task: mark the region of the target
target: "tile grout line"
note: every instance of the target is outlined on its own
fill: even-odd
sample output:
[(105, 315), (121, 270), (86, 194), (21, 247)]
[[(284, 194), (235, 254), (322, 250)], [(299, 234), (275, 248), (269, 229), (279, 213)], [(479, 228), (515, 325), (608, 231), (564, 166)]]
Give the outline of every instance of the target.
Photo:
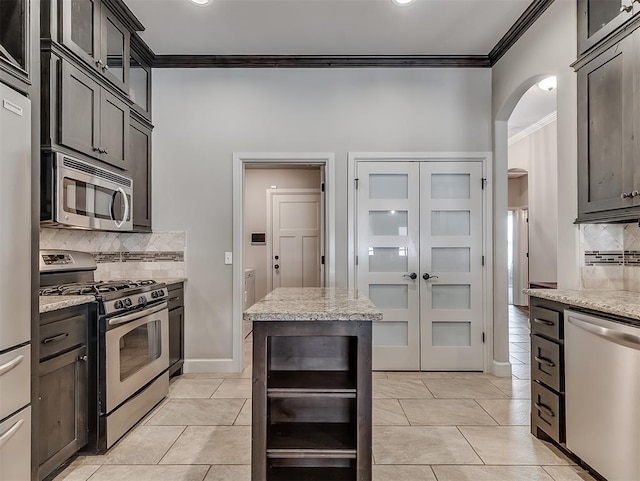
[(181, 432), (171, 444), (169, 447), (160, 458), (156, 465), (160, 465), (162, 461), (164, 458), (177, 442), (179, 438), (183, 435), (189, 426), (190, 425), (185, 425)]

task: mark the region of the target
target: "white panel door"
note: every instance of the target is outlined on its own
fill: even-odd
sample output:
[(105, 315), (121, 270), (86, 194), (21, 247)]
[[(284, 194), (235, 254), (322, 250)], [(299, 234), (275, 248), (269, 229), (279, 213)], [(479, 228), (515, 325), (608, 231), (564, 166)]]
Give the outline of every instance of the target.
[(483, 370), (483, 276), (482, 257), (483, 253), (482, 167), (482, 162), (447, 161), (443, 162), (423, 162), (420, 166), (421, 199), (420, 204), (420, 266), (421, 370)]
[(272, 288), (283, 287), (321, 287), (321, 256), (322, 214), (320, 189), (309, 189), (307, 193), (289, 194), (272, 193), (271, 229), (272, 233)]
[(383, 320), (373, 322), (373, 370), (419, 370), (420, 364), (419, 289), (420, 285), (418, 249), (419, 227), (419, 162), (358, 162), (357, 167), (358, 187), (357, 196), (357, 286), (383, 313)]

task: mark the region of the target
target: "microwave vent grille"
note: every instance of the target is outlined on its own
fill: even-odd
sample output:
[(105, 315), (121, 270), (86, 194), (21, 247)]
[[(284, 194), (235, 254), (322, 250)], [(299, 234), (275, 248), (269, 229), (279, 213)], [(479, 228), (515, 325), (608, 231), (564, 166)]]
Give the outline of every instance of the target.
[(71, 168), (102, 178), (112, 181), (127, 187), (131, 187), (132, 180), (86, 163), (64, 157), (63, 166)]

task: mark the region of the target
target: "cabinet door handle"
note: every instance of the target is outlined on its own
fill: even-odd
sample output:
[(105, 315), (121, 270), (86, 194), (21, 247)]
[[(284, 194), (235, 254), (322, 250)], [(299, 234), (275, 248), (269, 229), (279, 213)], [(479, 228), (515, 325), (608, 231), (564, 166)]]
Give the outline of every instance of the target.
[(54, 342), (60, 341), (68, 337), (70, 333), (65, 333), (57, 335), (47, 338), (46, 338), (41, 342), (44, 344), (48, 344)]
[(21, 419), (15, 423), (11, 428), (1, 435), (0, 436), (0, 447), (4, 444), (21, 428), (24, 423), (24, 419)]
[(169, 302), (175, 301), (181, 299), (177, 296), (175, 297), (169, 298), (168, 301)]
[(97, 152), (101, 153), (101, 149), (96, 147), (92, 147), (92, 150), (95, 152)]
[(621, 199), (631, 198), (633, 197), (633, 193), (630, 193), (624, 192), (620, 195)]
[(630, 13), (633, 9), (633, 1), (631, 4), (627, 5), (622, 5), (620, 8), (620, 13)]
[(533, 321), (535, 323), (548, 326), (554, 326), (554, 324), (553, 322), (537, 318), (534, 318)]
[(539, 363), (547, 365), (549, 367), (555, 367), (555, 363), (548, 359), (547, 358), (535, 356), (534, 359)]
[(403, 278), (408, 278), (412, 280), (415, 280), (417, 278), (417, 274), (414, 272), (410, 274), (405, 274), (404, 273)]
[(103, 63), (101, 59), (98, 59), (95, 63), (96, 67), (102, 69), (103, 67)]
[(550, 417), (555, 417), (555, 414), (551, 408), (542, 403), (537, 403), (536, 401), (535, 405), (538, 410), (544, 413)]
[(24, 357), (23, 355), (20, 355), (8, 362), (3, 365), (0, 366), (0, 376), (5, 374), (10, 371), (16, 367), (23, 361)]

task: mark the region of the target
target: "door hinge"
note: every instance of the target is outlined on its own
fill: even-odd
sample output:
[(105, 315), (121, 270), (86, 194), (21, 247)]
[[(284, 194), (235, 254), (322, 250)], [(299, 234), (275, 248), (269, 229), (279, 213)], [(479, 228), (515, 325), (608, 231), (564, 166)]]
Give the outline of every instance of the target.
[(485, 264), (485, 257), (483, 254), (482, 259), (482, 266), (486, 265)]
[(325, 192), (325, 183), (323, 183), (325, 182), (321, 183), (321, 192)]
[(486, 178), (482, 178), (481, 181), (481, 186), (484, 191), (485, 185), (486, 187), (487, 180)]
[(354, 180), (355, 186), (356, 191), (359, 187), (359, 178), (355, 178)]
[(485, 334), (483, 331), (482, 336), (482, 342), (485, 343)]
[(325, 263), (325, 257), (323, 254), (321, 257), (321, 264), (324, 265)]
[(359, 260), (359, 256), (356, 255), (355, 262), (356, 265), (358, 265)]

